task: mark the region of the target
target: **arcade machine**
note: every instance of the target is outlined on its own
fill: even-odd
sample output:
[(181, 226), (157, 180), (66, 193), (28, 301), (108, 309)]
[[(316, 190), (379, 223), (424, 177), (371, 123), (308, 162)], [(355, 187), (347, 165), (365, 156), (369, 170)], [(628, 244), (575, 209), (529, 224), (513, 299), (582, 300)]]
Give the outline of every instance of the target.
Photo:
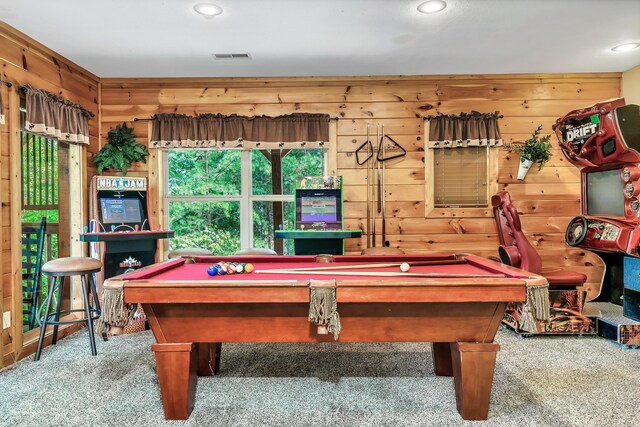
[(93, 219), (90, 224), (90, 229), (85, 228), (85, 233), (80, 235), (80, 241), (90, 242), (90, 252), (92, 256), (101, 260), (103, 264), (103, 280), (156, 262), (157, 243), (159, 239), (172, 238), (174, 231), (152, 231), (148, 220), (147, 197), (147, 178), (126, 177), (94, 176), (91, 185), (91, 197), (90, 214)]
[(295, 230), (278, 230), (274, 233), (276, 238), (287, 238), (294, 239), (294, 255), (306, 255), (329, 254), (340, 255), (344, 254), (344, 238), (359, 238), (362, 234), (361, 230), (343, 229), (342, 176), (325, 176), (323, 177), (304, 177), (297, 184), (295, 192), (296, 219)]
[(601, 102), (590, 107), (572, 111), (558, 120), (553, 127), (564, 155), (574, 165), (581, 167), (581, 215), (571, 220), (566, 229), (566, 240), (569, 245), (596, 251), (606, 263), (606, 271), (600, 295), (591, 303), (586, 304), (585, 309), (595, 309), (598, 315), (598, 333), (623, 345), (640, 345), (640, 138), (640, 106), (631, 104), (626, 106), (623, 98)]

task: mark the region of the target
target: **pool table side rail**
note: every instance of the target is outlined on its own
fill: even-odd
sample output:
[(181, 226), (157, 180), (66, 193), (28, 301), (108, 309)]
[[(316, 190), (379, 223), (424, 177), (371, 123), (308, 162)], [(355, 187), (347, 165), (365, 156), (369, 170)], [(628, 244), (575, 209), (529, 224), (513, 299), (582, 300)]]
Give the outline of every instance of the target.
[(153, 280), (155, 275), (183, 265), (186, 260), (178, 258), (139, 269), (127, 274), (108, 279), (104, 287), (124, 288), (124, 302), (131, 303), (283, 303), (309, 302), (309, 287), (321, 283), (325, 286), (336, 286), (337, 303), (357, 302), (524, 302), (526, 298), (526, 287), (547, 285), (546, 279), (522, 270), (470, 255), (464, 255), (467, 261), (493, 273), (504, 273), (514, 277), (500, 279), (490, 278), (462, 278), (414, 279), (404, 280), (400, 278), (373, 280), (369, 278), (360, 280), (351, 277), (347, 280), (283, 279), (243, 280), (240, 275), (236, 281), (204, 282), (200, 280)]

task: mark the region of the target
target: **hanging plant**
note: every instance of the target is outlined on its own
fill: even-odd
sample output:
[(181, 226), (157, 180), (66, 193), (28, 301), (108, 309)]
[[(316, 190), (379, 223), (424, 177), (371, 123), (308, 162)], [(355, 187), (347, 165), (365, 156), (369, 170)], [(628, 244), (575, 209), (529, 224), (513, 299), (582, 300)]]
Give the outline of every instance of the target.
[(126, 123), (122, 123), (117, 125), (115, 129), (109, 130), (107, 138), (108, 142), (100, 151), (94, 159), (94, 163), (97, 167), (98, 173), (102, 173), (103, 170), (111, 169), (122, 172), (125, 176), (132, 163), (137, 162), (141, 162), (146, 163), (146, 159), (149, 154), (146, 146), (137, 142), (133, 133), (133, 128), (126, 127)]
[(538, 162), (538, 170), (542, 170), (545, 164), (551, 157), (551, 145), (550, 141), (551, 135), (547, 135), (540, 137), (540, 134), (542, 130), (542, 124), (532, 133), (532, 136), (521, 144), (515, 144), (512, 146), (514, 150), (519, 152), (521, 159), (528, 160), (532, 162)]

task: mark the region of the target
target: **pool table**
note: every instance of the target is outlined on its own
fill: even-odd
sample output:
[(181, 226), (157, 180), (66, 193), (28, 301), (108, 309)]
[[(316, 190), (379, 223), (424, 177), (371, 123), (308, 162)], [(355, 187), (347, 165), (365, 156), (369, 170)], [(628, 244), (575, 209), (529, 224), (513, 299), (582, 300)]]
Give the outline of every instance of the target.
[[(166, 419), (187, 419), (193, 407), (197, 375), (214, 375), (219, 369), (222, 342), (330, 342), (337, 338), (326, 331), (326, 326), (309, 323), (310, 295), (313, 287), (328, 287), (333, 289), (341, 326), (338, 342), (432, 342), (435, 375), (453, 376), (457, 408), (463, 419), (471, 420), (487, 419), (498, 343), (493, 342), (508, 302), (524, 302), (528, 286), (546, 287), (544, 278), (476, 256), (455, 254), (427, 254), (392, 256), (273, 256), (197, 257), (194, 264), (179, 258), (156, 264), (107, 280), (105, 287), (122, 290), (124, 303), (141, 303), (157, 343), (153, 345), (165, 415)], [(207, 268), (218, 261), (252, 263), (256, 271), (251, 273), (209, 276)], [(402, 272), (398, 265), (405, 262), (411, 266), (408, 272)], [(291, 271), (319, 267), (326, 270)]]

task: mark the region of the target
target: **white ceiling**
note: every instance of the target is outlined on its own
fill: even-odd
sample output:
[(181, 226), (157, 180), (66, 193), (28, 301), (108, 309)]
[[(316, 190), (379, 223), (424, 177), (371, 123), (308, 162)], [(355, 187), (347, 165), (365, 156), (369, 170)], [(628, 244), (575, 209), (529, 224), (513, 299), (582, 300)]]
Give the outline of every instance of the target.
[[(230, 77), (473, 74), (521, 73), (621, 72), (640, 64), (640, 48), (628, 53), (613, 53), (610, 47), (627, 42), (640, 42), (640, 0), (446, 0), (449, 6), (440, 14), (428, 15), (418, 13), (416, 7), (422, 0), (42, 0), (1, 0), (0, 19), (100, 77)], [(207, 19), (193, 12), (193, 4), (209, 1), (223, 7), (223, 15)], [(250, 53), (251, 60), (215, 60), (213, 53)]]

